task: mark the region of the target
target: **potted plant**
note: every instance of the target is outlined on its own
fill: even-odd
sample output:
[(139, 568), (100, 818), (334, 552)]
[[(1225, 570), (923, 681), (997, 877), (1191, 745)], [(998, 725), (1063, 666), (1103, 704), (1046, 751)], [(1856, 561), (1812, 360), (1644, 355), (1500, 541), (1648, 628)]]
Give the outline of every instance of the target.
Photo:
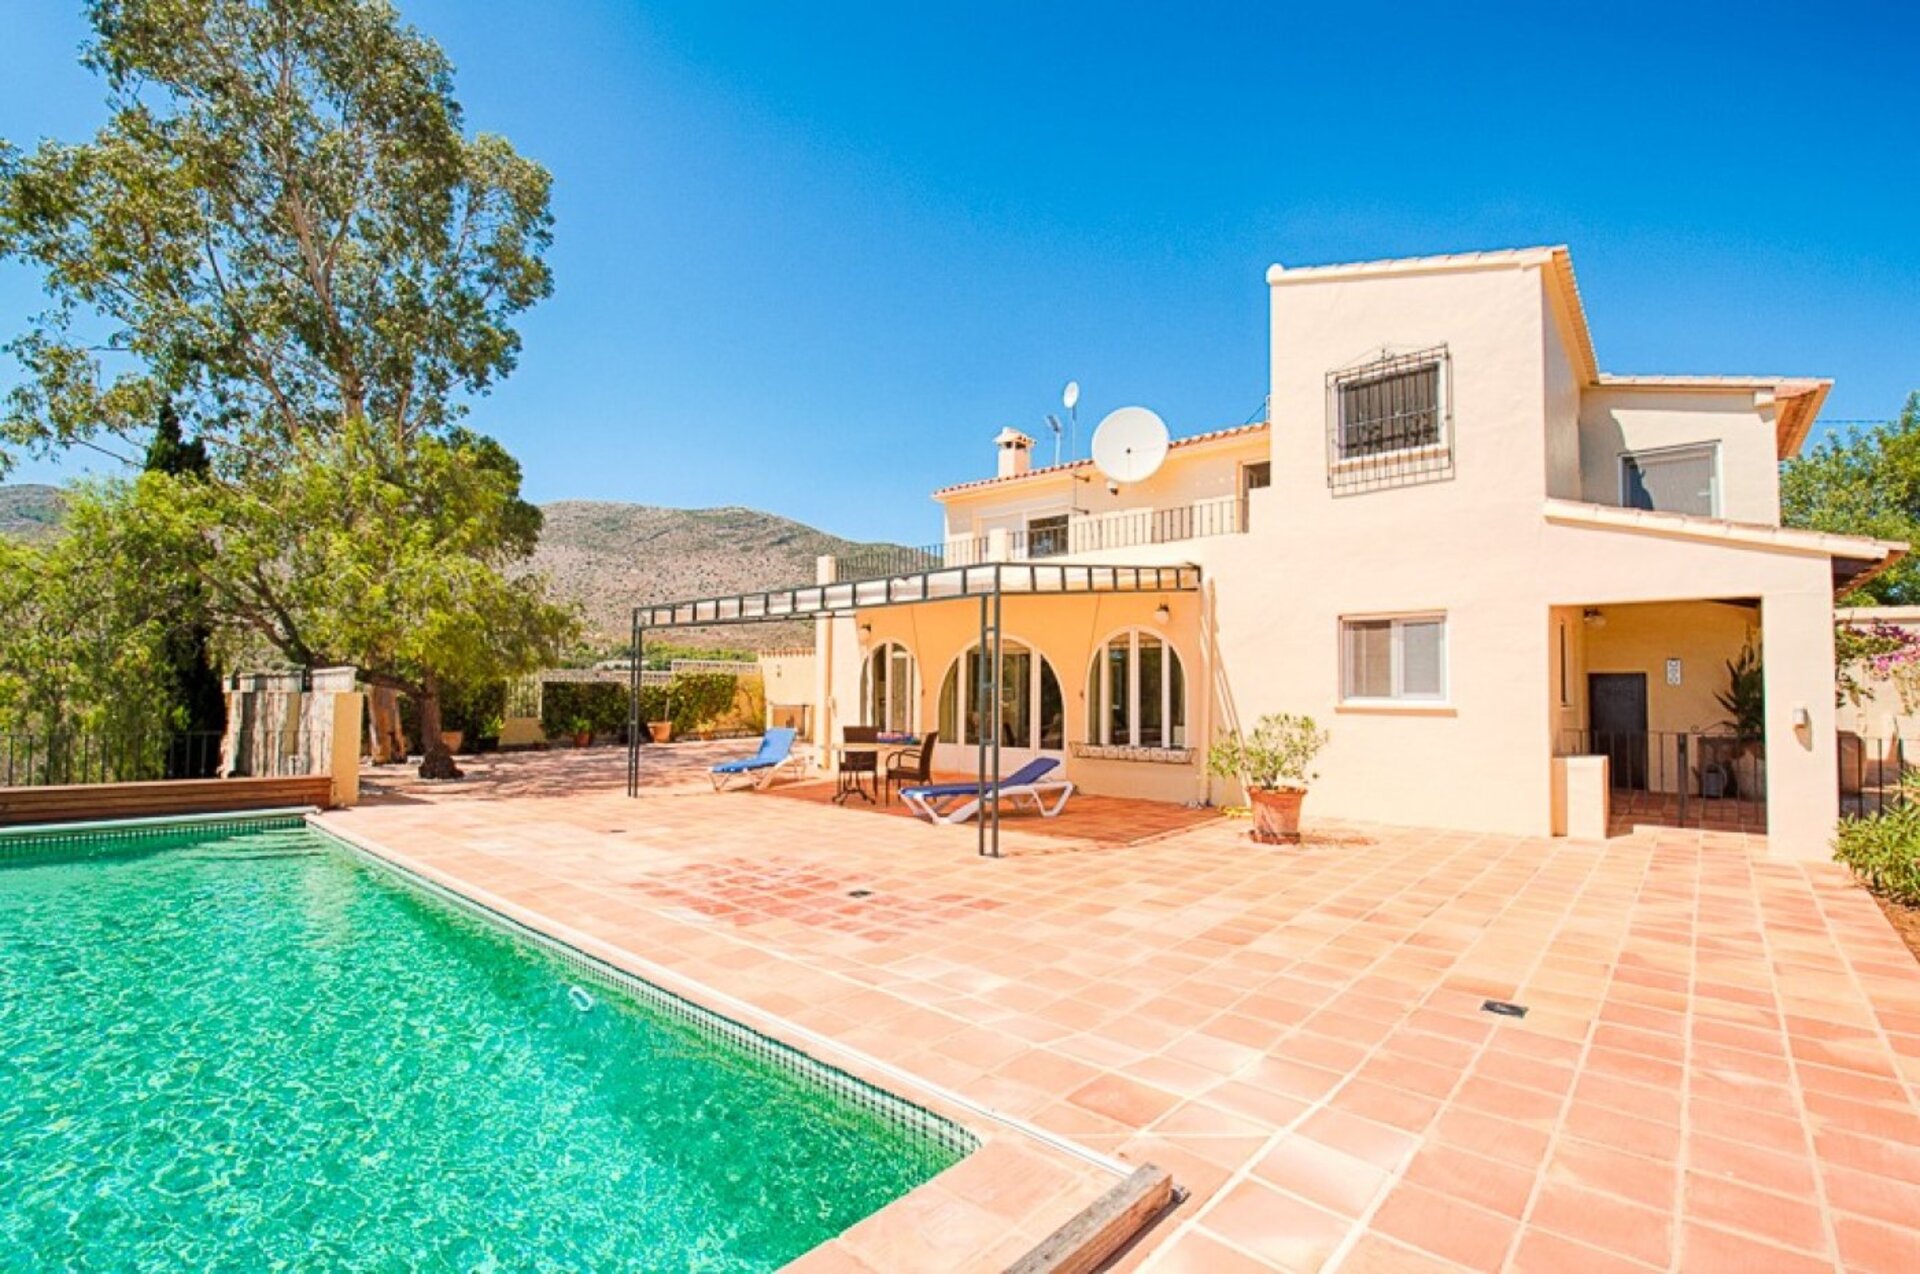
[(584, 715), (576, 715), (568, 719), (566, 727), (576, 748), (585, 748), (591, 745), (593, 737), (593, 728), (592, 721)]
[(1761, 654), (1750, 635), (1735, 658), (1726, 662), (1728, 685), (1726, 690), (1715, 694), (1718, 703), (1730, 716), (1721, 724), (1733, 733), (1732, 741), (1720, 743), (1721, 750), (1730, 754), (1717, 758), (1723, 771), (1723, 796), (1758, 799), (1762, 794), (1760, 779), (1764, 765), (1765, 715), (1765, 676)]
[(657, 702), (662, 719), (648, 720), (647, 727), (650, 740), (656, 744), (665, 744), (671, 740), (673, 729), (672, 717), (673, 711), (671, 688), (666, 693), (661, 695)]
[(1330, 737), (1310, 716), (1282, 713), (1263, 716), (1250, 733), (1230, 735), (1215, 741), (1208, 753), (1208, 771), (1218, 777), (1238, 779), (1246, 790), (1253, 815), (1253, 839), (1262, 843), (1298, 843), (1300, 811), (1309, 782), (1319, 776), (1309, 768)]
[(458, 754), (462, 749), (465, 739), (465, 731), (460, 729), (441, 730), (441, 739), (449, 754)]
[(487, 716), (480, 724), (475, 742), (475, 751), (480, 754), (497, 750), (501, 733), (504, 728), (504, 717), (498, 713)]

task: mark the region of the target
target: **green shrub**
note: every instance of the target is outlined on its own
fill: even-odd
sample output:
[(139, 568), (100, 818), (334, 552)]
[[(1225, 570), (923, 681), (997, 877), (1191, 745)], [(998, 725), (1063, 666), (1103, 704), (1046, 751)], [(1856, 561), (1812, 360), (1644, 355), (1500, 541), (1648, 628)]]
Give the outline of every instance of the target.
[(690, 673), (676, 679), (668, 689), (674, 733), (678, 736), (692, 733), (717, 722), (728, 714), (733, 707), (737, 686), (737, 677), (722, 673)]
[(1308, 716), (1282, 713), (1264, 715), (1250, 733), (1221, 736), (1208, 751), (1207, 762), (1209, 772), (1219, 777), (1236, 779), (1259, 789), (1305, 788), (1318, 776), (1310, 767), (1331, 736)]
[(573, 734), (578, 724), (584, 720), (593, 734), (616, 738), (625, 730), (628, 714), (628, 687), (609, 683), (551, 683), (544, 688), (542, 700), (542, 729), (549, 738)]
[[(640, 721), (645, 724), (669, 719), (678, 738), (730, 720), (736, 705), (738, 682), (732, 674), (704, 673), (683, 676), (669, 686), (643, 685), (640, 692)], [(628, 721), (629, 687), (611, 683), (550, 683), (544, 688), (542, 704), (542, 729), (550, 739), (574, 734), (579, 721), (588, 722), (592, 733), (603, 738), (623, 738)]]
[(1870, 891), (1905, 905), (1920, 906), (1920, 791), (1905, 789), (1901, 803), (1872, 816), (1843, 819), (1834, 842), (1834, 859), (1847, 865)]

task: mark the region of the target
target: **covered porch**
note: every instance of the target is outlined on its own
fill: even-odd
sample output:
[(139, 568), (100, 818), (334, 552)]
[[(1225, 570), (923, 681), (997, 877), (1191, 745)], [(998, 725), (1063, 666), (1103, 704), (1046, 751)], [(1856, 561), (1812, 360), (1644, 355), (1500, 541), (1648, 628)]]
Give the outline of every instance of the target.
[[(816, 621), (812, 734), (824, 770), (835, 771), (850, 726), (866, 726), (904, 736), (931, 750), (931, 768), (979, 783), (988, 793), (975, 824), (978, 853), (999, 856), (1002, 803), (989, 781), (1040, 758), (1050, 761), (1086, 795), (1136, 796), (1187, 805), (1203, 796), (1196, 740), (1209, 735), (1201, 574), (1197, 566), (996, 562), (840, 581), (826, 557), (816, 585), (638, 607), (633, 622), (633, 677), (638, 678), (648, 631), (811, 619)], [(630, 729), (629, 795), (638, 795), (639, 721)]]
[(1574, 768), (1556, 780), (1570, 785), (1562, 800), (1592, 799), (1593, 791), (1581, 792), (1577, 767), (1603, 768), (1609, 833), (1650, 825), (1765, 833), (1769, 787), (1765, 710), (1767, 670), (1762, 654), (1762, 603), (1758, 598), (1733, 597), (1656, 602), (1605, 603), (1553, 608), (1550, 619), (1553, 654), (1550, 664), (1554, 756)]

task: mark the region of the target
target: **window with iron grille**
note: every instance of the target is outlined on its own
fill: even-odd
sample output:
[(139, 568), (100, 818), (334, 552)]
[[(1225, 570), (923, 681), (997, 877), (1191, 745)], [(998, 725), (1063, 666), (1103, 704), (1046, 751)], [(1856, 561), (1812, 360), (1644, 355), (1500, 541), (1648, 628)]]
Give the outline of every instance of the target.
[(1328, 374), (1328, 485), (1339, 494), (1449, 478), (1454, 470), (1448, 403), (1448, 361), (1445, 346), (1406, 354), (1390, 355)]

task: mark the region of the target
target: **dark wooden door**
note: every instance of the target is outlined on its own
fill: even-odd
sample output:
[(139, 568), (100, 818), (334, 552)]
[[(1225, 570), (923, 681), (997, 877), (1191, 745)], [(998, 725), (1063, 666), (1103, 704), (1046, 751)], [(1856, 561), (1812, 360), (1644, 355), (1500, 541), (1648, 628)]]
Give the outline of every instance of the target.
[(1647, 682), (1645, 673), (1595, 673), (1589, 675), (1589, 720), (1594, 752), (1610, 757), (1611, 784), (1615, 787), (1645, 790), (1648, 785), (1648, 733)]

